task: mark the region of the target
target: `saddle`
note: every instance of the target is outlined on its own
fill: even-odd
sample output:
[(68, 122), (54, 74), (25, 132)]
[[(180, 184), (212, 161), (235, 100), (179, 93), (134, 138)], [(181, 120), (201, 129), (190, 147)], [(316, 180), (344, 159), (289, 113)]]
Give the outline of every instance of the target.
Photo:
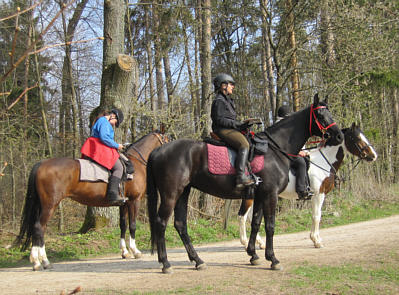
[[(256, 155), (265, 155), (268, 149), (268, 142), (267, 140), (260, 137), (252, 132), (249, 132), (243, 135), (247, 136), (246, 137), (249, 143), (250, 148), (249, 149), (248, 162), (252, 162)], [(210, 132), (210, 137), (208, 137), (204, 138), (204, 142), (212, 145), (219, 146), (224, 146), (228, 147), (228, 146), (216, 133), (212, 132)]]
[[(209, 173), (216, 175), (232, 175), (236, 174), (235, 165), (236, 154), (237, 154), (235, 150), (231, 148), (225, 143), (221, 141), (219, 137), (215, 134), (211, 132), (211, 137), (204, 138), (204, 142), (207, 143), (208, 159), (208, 169)], [(255, 155), (249, 165), (247, 165), (246, 173), (247, 175), (252, 174), (255, 180), (255, 185), (245, 187), (245, 190), (242, 195), (242, 199), (253, 199), (255, 194), (255, 187), (259, 182), (259, 178), (253, 174), (256, 173), (263, 169), (264, 165), (264, 157), (261, 155)]]
[[(103, 182), (107, 183), (110, 175), (110, 170), (109, 170), (96, 162), (89, 158), (84, 156), (82, 159), (77, 159), (80, 164), (80, 181), (95, 182)], [(125, 155), (121, 153), (120, 156), (120, 160), (123, 166), (124, 171), (121, 179), (122, 183), (133, 179), (134, 168), (133, 164)]]
[[(208, 169), (210, 173), (217, 175), (221, 175), (236, 174), (235, 168), (234, 168), (236, 156), (236, 151), (230, 147), (218, 137), (215, 133), (211, 132), (211, 137), (204, 138), (204, 142), (207, 143), (208, 157)], [(246, 174), (251, 174), (259, 172), (263, 167), (264, 161), (264, 157), (260, 155), (255, 155), (251, 157), (250, 165), (247, 165), (247, 169)]]

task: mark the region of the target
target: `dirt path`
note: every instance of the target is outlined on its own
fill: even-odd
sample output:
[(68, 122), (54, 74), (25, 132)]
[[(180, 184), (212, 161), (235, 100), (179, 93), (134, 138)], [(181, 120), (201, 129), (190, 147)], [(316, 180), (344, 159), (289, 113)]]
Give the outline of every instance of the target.
[[(284, 269), (280, 271), (273, 271), (269, 269), (270, 263), (265, 260), (258, 266), (250, 266), (249, 259), (238, 240), (207, 245), (196, 248), (200, 256), (207, 264), (207, 269), (202, 271), (196, 271), (193, 266), (188, 260), (184, 249), (168, 249), (168, 257), (173, 267), (173, 273), (169, 275), (162, 274), (156, 256), (145, 252), (143, 258), (136, 260), (122, 260), (119, 255), (79, 261), (56, 263), (53, 269), (40, 272), (33, 272), (30, 267), (0, 269), (0, 294), (61, 294), (62, 291), (69, 292), (79, 286), (83, 290), (78, 294), (120, 294), (124, 292), (169, 291), (188, 290), (195, 293), (195, 287), (201, 288), (201, 294), (208, 287), (211, 293), (235, 294), (244, 292), (246, 294), (277, 294), (286, 293), (281, 291), (280, 281), (290, 274), (291, 269), (307, 263), (321, 265), (340, 265), (344, 263), (350, 263), (355, 264), (359, 261), (364, 261), (368, 259), (383, 259), (387, 253), (399, 253), (399, 215), (392, 217), (321, 230), (325, 247), (321, 249), (315, 249), (309, 238), (309, 233), (305, 232), (275, 236), (275, 253)], [(263, 258), (263, 251), (258, 250), (258, 255)]]

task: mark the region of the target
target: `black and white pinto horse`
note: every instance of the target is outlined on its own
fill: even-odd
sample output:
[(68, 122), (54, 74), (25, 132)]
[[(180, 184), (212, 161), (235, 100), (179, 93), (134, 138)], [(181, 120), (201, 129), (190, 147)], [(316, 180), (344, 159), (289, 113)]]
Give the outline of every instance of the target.
[[(241, 199), (244, 191), (237, 191), (235, 187), (235, 175), (213, 175), (208, 170), (208, 161), (207, 146), (206, 142), (187, 139), (181, 139), (169, 143), (153, 151), (149, 158), (147, 168), (147, 202), (151, 232), (151, 239), (152, 251), (156, 246), (158, 255), (158, 261), (163, 264), (162, 273), (169, 273), (172, 269), (167, 257), (165, 238), (165, 232), (168, 220), (174, 210), (174, 226), (181, 238), (186, 249), (190, 261), (195, 261), (197, 269), (203, 269), (205, 264), (198, 255), (193, 246), (187, 231), (187, 212), (188, 200), (191, 187), (212, 195), (225, 199)], [(259, 258), (255, 250), (255, 241), (263, 216), (265, 220), (266, 240), (267, 240), (265, 254), (267, 260), (271, 261), (271, 269), (280, 269), (279, 261), (275, 255), (273, 247), (273, 239), (275, 223), (275, 212), (278, 196), (288, 184), (289, 166), (290, 162), (288, 154), (297, 154), (309, 138), (314, 135), (322, 137), (327, 134), (339, 143), (343, 141), (343, 133), (334, 121), (325, 101), (320, 103), (318, 96), (315, 95), (313, 104), (270, 127), (266, 131), (258, 133), (260, 137), (273, 139), (268, 151), (264, 156), (263, 168), (255, 174), (263, 181), (255, 188), (254, 207), (251, 235), (247, 249), (251, 265), (259, 264)], [(158, 192), (160, 196), (160, 203), (158, 208)]]
[[(377, 154), (360, 128), (354, 122), (351, 127), (343, 129), (344, 137), (344, 142), (337, 145), (331, 143), (331, 140), (327, 140), (325, 144), (315, 149), (310, 150), (310, 164), (308, 173), (311, 187), (315, 193), (312, 199), (312, 225), (310, 234), (310, 238), (313, 242), (316, 249), (323, 247), (322, 239), (320, 236), (319, 227), (321, 219), (321, 211), (325, 196), (328, 193), (334, 188), (334, 182), (336, 174), (343, 162), (345, 154), (349, 152), (351, 154), (358, 157), (359, 161), (364, 160), (371, 162), (377, 160)], [(246, 224), (247, 218), (251, 221), (253, 200), (246, 200), (241, 206), (239, 214), (240, 232), (240, 241), (246, 248), (248, 241), (246, 231)], [(293, 200), (298, 198), (295, 188), (296, 178), (290, 170), (289, 177), (289, 181), (284, 191), (279, 194), (281, 198)], [(262, 250), (266, 247), (261, 237), (257, 235), (256, 242)]]

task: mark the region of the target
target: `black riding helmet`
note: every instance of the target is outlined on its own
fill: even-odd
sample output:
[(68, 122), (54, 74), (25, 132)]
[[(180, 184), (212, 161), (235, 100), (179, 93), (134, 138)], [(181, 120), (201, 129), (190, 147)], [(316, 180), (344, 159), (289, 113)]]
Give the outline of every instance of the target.
[(279, 108), (277, 113), (278, 117), (284, 118), (286, 116), (290, 114), (290, 109), (288, 105), (284, 105), (280, 107)]
[(225, 83), (230, 83), (235, 84), (235, 82), (233, 78), (229, 75), (225, 73), (221, 73), (217, 75), (216, 76), (213, 81), (214, 86), (215, 90), (215, 91), (219, 90), (222, 84)]
[(123, 113), (120, 109), (116, 108), (115, 108), (111, 110), (111, 113), (114, 113), (116, 115), (117, 121), (116, 125), (114, 126), (118, 127), (119, 127), (119, 126), (123, 121), (124, 117)]

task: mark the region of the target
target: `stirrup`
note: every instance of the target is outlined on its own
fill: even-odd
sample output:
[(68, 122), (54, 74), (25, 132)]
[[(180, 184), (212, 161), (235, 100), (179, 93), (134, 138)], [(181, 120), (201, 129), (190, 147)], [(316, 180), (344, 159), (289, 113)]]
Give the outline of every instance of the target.
[(314, 193), (312, 191), (308, 190), (307, 191), (301, 192), (298, 193), (298, 199), (300, 200), (307, 201), (305, 200), (310, 200), (314, 195)]
[(245, 179), (240, 179), (239, 180), (240, 176), (237, 176), (236, 184), (236, 188), (241, 188), (239, 189), (246, 187), (251, 186), (255, 183), (252, 178), (248, 177), (243, 178)]
[(127, 199), (121, 198), (117, 198), (119, 199), (112, 200), (108, 200), (108, 202), (110, 205), (111, 206), (121, 206), (125, 204), (126, 200)]

